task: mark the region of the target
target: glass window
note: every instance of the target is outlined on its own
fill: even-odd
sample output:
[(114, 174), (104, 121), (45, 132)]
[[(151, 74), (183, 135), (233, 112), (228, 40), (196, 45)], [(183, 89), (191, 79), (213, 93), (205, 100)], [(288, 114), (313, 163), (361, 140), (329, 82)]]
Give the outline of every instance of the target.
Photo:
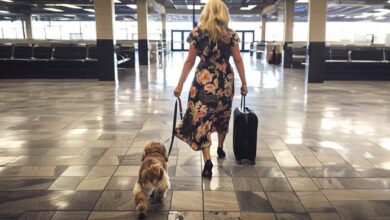
[(0, 21), (0, 38), (19, 39), (23, 39), (24, 37), (23, 29), (23, 25), (21, 20), (16, 20), (14, 21)]

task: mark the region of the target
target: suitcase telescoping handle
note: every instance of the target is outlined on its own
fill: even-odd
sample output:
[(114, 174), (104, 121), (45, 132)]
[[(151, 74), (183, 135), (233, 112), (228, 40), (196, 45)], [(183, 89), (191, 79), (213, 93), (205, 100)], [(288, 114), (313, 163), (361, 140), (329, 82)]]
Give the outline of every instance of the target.
[(246, 108), (245, 97), (247, 96), (242, 95), (241, 98), (241, 109), (244, 111), (242, 112), (246, 112)]
[(182, 105), (180, 97), (177, 97), (175, 104), (174, 110), (173, 123), (172, 133), (170, 147), (169, 146), (168, 156), (168, 158), (170, 154), (172, 149), (175, 135), (176, 129), (177, 115), (178, 107), (179, 109), (180, 120), (184, 119), (183, 118), (183, 114)]

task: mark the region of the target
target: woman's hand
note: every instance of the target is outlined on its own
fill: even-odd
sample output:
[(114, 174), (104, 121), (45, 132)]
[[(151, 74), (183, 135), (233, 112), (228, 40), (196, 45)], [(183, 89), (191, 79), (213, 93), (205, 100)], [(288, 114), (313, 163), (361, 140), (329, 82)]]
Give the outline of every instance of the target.
[(182, 90), (182, 85), (177, 85), (177, 86), (174, 91), (174, 96), (176, 97), (180, 97)]
[(248, 92), (247, 85), (245, 84), (244, 83), (241, 87), (241, 94), (244, 96), (246, 96)]

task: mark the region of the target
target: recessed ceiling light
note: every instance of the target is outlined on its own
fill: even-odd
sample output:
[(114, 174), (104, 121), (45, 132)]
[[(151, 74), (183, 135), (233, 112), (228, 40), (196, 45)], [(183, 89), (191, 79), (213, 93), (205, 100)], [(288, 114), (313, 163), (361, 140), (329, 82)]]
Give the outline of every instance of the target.
[(95, 17), (95, 15), (88, 15), (88, 17)]
[(297, 0), (296, 4), (297, 3), (308, 3), (308, 0)]
[(64, 11), (59, 9), (53, 8), (44, 8), (44, 10), (52, 11), (57, 12), (62, 12)]
[(240, 10), (251, 10), (255, 8), (257, 6), (255, 5), (249, 5), (246, 7), (241, 7)]
[(0, 13), (8, 14), (9, 12), (10, 11), (0, 10)]
[(75, 17), (76, 15), (69, 14), (65, 14), (64, 16), (71, 17)]
[(95, 13), (95, 10), (93, 9), (82, 9), (89, 12)]
[(208, 0), (201, 0), (200, 3), (205, 4), (206, 4), (210, 1)]
[(194, 7), (196, 11), (197, 10), (200, 10), (201, 9), (201, 5), (195, 5), (195, 7), (192, 6), (194, 5), (187, 5), (187, 9), (189, 10), (193, 10)]
[(114, 3), (123, 3), (119, 0), (115, 0)]
[(4, 2), (8, 2), (11, 3), (15, 1), (12, 0), (0, 0)]
[(134, 9), (137, 9), (137, 5), (133, 4), (127, 4), (127, 7)]
[(83, 9), (80, 7), (75, 5), (69, 4), (62, 4), (58, 5), (61, 6), (69, 8), (78, 9)]

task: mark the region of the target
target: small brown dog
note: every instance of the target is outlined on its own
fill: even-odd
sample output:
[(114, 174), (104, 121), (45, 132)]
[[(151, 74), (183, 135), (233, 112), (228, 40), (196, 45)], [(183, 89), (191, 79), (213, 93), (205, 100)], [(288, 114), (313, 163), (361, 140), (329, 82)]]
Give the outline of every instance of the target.
[(148, 205), (149, 201), (148, 200), (149, 196), (153, 193), (153, 196), (156, 201), (160, 201), (165, 198), (167, 191), (170, 187), (169, 177), (167, 173), (167, 166), (168, 156), (164, 144), (157, 141), (150, 141), (145, 144), (141, 167), (140, 167), (138, 180), (134, 187), (133, 194), (135, 199), (136, 207), (139, 217), (146, 217), (147, 213)]

